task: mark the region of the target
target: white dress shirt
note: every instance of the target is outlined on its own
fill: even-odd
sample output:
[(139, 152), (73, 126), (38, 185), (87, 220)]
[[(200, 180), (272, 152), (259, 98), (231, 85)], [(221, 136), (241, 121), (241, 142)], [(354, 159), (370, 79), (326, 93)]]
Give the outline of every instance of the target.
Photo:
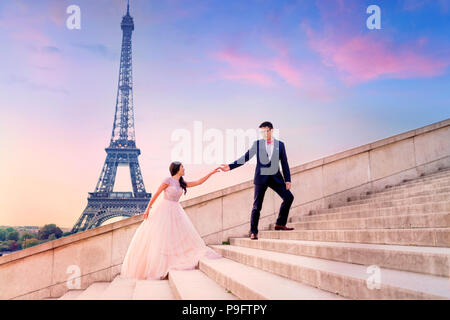
[(266, 151), (269, 157), (269, 159), (271, 159), (273, 151), (274, 143), (274, 141), (272, 137), (272, 141), (269, 145), (266, 140), (265, 143)]

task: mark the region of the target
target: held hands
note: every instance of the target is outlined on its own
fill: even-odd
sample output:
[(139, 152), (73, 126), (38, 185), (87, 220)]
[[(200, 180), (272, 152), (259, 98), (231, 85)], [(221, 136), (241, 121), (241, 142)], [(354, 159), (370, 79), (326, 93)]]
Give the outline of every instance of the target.
[(213, 174), (221, 171), (221, 167), (219, 167), (215, 168), (212, 172), (211, 170), (211, 176)]
[(286, 186), (286, 188), (288, 191), (291, 187), (291, 182), (285, 182)]

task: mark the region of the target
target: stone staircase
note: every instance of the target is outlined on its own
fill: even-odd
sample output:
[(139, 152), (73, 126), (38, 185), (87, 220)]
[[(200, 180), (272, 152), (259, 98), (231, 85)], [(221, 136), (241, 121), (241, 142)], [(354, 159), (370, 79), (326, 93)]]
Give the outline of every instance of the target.
[(275, 231), (272, 224), (268, 230), (260, 230), (258, 241), (247, 238), (230, 238), (230, 244), (209, 246), (224, 255), (224, 259), (211, 260), (205, 259), (200, 260), (198, 269), (186, 271), (170, 271), (168, 280), (128, 280), (118, 276), (111, 282), (96, 282), (84, 290), (71, 290), (58, 299), (199, 299), (203, 300), (226, 299), (269, 299), (273, 300), (302, 299), (450, 299), (450, 167), (394, 186), (387, 186), (385, 191), (361, 195), (360, 199), (349, 198), (346, 204), (318, 210), (307, 215), (291, 217), (287, 225), (295, 227), (293, 231)]
[(94, 282), (90, 286), (83, 290), (69, 290), (62, 296), (58, 298), (46, 298), (43, 300), (172, 300), (176, 299), (191, 300), (234, 300), (238, 298), (227, 290), (205, 275), (202, 271), (196, 269), (194, 270), (171, 270), (169, 280), (143, 280), (127, 279), (117, 275), (112, 282)]

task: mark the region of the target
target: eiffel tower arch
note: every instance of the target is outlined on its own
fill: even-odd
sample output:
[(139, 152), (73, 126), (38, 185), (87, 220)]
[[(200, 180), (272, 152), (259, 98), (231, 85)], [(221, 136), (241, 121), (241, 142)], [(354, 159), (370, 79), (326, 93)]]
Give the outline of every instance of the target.
[[(73, 233), (97, 227), (109, 219), (116, 217), (130, 217), (144, 212), (151, 198), (151, 193), (146, 192), (138, 159), (141, 150), (136, 147), (135, 136), (132, 73), (132, 33), (134, 29), (133, 19), (130, 15), (128, 2), (126, 15), (122, 17), (121, 27), (123, 35), (122, 41), (118, 87), (116, 101), (116, 105), (111, 139), (109, 147), (105, 148), (107, 155), (94, 192), (89, 192), (87, 206), (72, 229)], [(118, 165), (128, 165), (130, 170), (132, 192), (113, 192)]]

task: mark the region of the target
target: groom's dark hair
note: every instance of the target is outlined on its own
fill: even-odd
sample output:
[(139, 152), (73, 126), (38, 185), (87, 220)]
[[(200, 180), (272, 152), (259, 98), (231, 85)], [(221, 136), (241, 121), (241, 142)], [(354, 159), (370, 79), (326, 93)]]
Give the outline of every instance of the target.
[(271, 122), (266, 121), (262, 123), (261, 123), (259, 127), (259, 128), (266, 127), (270, 127), (268, 128), (273, 129), (273, 126)]

